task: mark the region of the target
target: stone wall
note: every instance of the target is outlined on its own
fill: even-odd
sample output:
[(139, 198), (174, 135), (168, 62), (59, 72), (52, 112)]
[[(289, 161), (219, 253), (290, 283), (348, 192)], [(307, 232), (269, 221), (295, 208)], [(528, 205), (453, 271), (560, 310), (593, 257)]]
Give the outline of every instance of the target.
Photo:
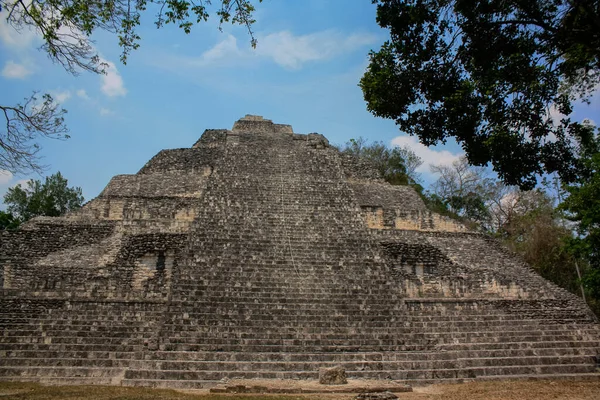
[(484, 235), (475, 233), (429, 232), (389, 229), (391, 230), (373, 230), (374, 237), (380, 242), (386, 258), (401, 281), (406, 295), (413, 298), (441, 297), (448, 298), (479, 298), (525, 300), (549, 300), (563, 302), (571, 307), (585, 308), (581, 300), (567, 291), (542, 278), (529, 266), (495, 240)]
[(132, 175), (118, 175), (112, 178), (108, 185), (98, 197), (142, 197), (149, 198), (172, 197), (201, 197), (203, 185), (205, 187), (205, 182), (212, 172), (211, 167), (207, 165), (202, 170), (191, 172), (183, 170), (175, 170), (163, 173)]
[(385, 183), (384, 182), (374, 165), (366, 159), (357, 157), (357, 156), (345, 153), (339, 153), (340, 161), (346, 178), (351, 181), (356, 180), (361, 181)]
[[(7, 256), (3, 272), (3, 287), (13, 289), (27, 289), (39, 292), (53, 291), (62, 293), (73, 292), (79, 296), (108, 298), (137, 296), (143, 298), (165, 296), (169, 289), (172, 270), (180, 259), (186, 235), (168, 234), (127, 235), (119, 232), (115, 234), (93, 242), (79, 242), (60, 250), (56, 248), (51, 252), (41, 251), (22, 253), (18, 256)], [(19, 238), (12, 238), (15, 242)]]
[(194, 173), (199, 172), (204, 175), (207, 168), (211, 168), (223, 155), (223, 148), (217, 145), (213, 145), (209, 147), (199, 147), (184, 149), (163, 150), (151, 159), (137, 174), (151, 174), (157, 172), (162, 173), (176, 171), (185, 171), (188, 173)]
[(259, 116), (247, 115), (245, 117), (235, 122), (231, 132), (251, 132), (259, 134), (267, 134), (271, 133), (280, 134), (292, 134), (293, 132), (291, 125), (279, 124), (274, 124), (271, 120), (265, 119)]
[[(0, 231), (0, 242), (2, 249), (0, 253), (0, 262), (2, 286), (6, 288), (30, 286), (32, 278), (38, 276), (42, 272), (33, 267), (34, 262), (55, 252), (85, 246), (97, 244), (111, 235), (115, 228), (113, 224), (107, 223), (75, 223), (68, 221), (57, 221), (44, 218), (37, 218), (25, 224), (19, 231)], [(38, 284), (42, 284), (46, 280), (40, 279)]]

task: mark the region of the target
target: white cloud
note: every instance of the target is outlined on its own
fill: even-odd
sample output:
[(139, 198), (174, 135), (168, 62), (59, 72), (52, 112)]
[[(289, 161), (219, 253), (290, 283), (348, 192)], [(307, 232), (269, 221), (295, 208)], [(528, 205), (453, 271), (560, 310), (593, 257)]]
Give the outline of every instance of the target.
[(231, 35), (227, 35), (227, 37), (212, 48), (202, 54), (198, 60), (196, 61), (197, 65), (202, 66), (207, 65), (216, 64), (223, 60), (236, 58), (243, 56), (242, 52), (238, 47), (236, 38)]
[(417, 172), (427, 174), (431, 173), (430, 169), (430, 165), (450, 165), (462, 155), (461, 153), (456, 154), (446, 150), (436, 150), (430, 147), (428, 147), (420, 143), (416, 137), (410, 136), (399, 136), (392, 139), (392, 145), (402, 147), (407, 146), (413, 150), (423, 161), (423, 163), (417, 170)]
[(72, 95), (70, 91), (66, 91), (50, 92), (54, 100), (58, 103), (63, 103), (70, 99)]
[(351, 52), (366, 45), (373, 43), (377, 38), (371, 34), (354, 34), (347, 36), (339, 32), (332, 30), (328, 30), (307, 35), (295, 36), (290, 31), (283, 31), (267, 35), (259, 39), (259, 44), (256, 50), (257, 55), (268, 57), (272, 59), (278, 64), (286, 68), (295, 69), (299, 68), (306, 62), (326, 60), (342, 54)]
[(12, 179), (13, 178), (13, 174), (9, 171), (5, 170), (0, 170), (0, 185), (4, 185), (9, 183)]
[(598, 125), (596, 123), (593, 119), (585, 118), (582, 122), (583, 125), (594, 126), (594, 127)]
[(101, 89), (104, 94), (110, 97), (121, 96), (126, 96), (127, 90), (125, 89), (123, 80), (116, 67), (114, 63), (104, 59), (100, 61), (106, 65), (105, 73), (101, 75), (102, 83)]
[(237, 40), (234, 36), (228, 35), (214, 46), (197, 57), (172, 57), (160, 60), (152, 60), (156, 64), (179, 68), (183, 66), (196, 67), (221, 66), (225, 64), (239, 66), (241, 61), (249, 61), (260, 58), (272, 60), (284, 68), (295, 69), (302, 67), (306, 63), (327, 60), (375, 42), (376, 38), (373, 34), (359, 34), (345, 35), (337, 31), (328, 30), (311, 34), (296, 36), (288, 31), (282, 31), (266, 35), (258, 35), (258, 44), (255, 50), (245, 47), (238, 47)]
[(35, 30), (28, 27), (24, 27), (18, 31), (7, 23), (5, 16), (0, 19), (0, 40), (4, 45), (15, 48), (26, 48), (30, 46), (37, 36)]
[(84, 89), (80, 89), (76, 91), (76, 95), (80, 98), (87, 100), (89, 100), (90, 99), (87, 93)]
[(1, 72), (3, 77), (10, 79), (23, 79), (34, 72), (22, 64), (18, 64), (11, 60), (8, 60), (5, 65)]
[[(35, 30), (28, 27), (18, 30), (15, 29), (7, 23), (5, 18), (0, 18), (0, 41), (7, 46), (20, 50), (28, 50), (41, 37)], [(127, 92), (124, 86), (123, 80), (114, 63), (100, 57), (100, 63), (106, 65), (105, 72), (101, 77), (102, 84), (101, 89), (103, 93), (110, 97), (119, 96), (125, 96)], [(82, 51), (89, 51), (90, 54), (97, 53), (97, 49), (87, 39), (85, 35), (73, 27), (64, 24), (58, 29), (57, 33), (63, 41), (76, 45), (81, 47)], [(32, 72), (23, 65), (16, 64), (11, 61), (9, 61), (2, 71), (2, 75), (9, 78), (23, 78)], [(86, 98), (82, 96), (78, 94), (79, 97)]]
[(99, 111), (101, 116), (105, 116), (112, 115), (114, 112), (112, 110), (102, 107)]

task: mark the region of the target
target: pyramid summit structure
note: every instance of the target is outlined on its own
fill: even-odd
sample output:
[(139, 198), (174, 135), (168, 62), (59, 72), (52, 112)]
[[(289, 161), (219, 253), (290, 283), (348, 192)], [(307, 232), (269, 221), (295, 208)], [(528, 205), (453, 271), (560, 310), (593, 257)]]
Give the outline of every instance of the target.
[(316, 379), (321, 367), (342, 366), (349, 378), (394, 379), (414, 385), (467, 379), (599, 377), (600, 324), (580, 299), (540, 277), (529, 266), (487, 236), (471, 232), (458, 223), (429, 211), (412, 188), (386, 184), (370, 165), (330, 146), (322, 134), (295, 134), (291, 126), (249, 115), (236, 122), (231, 130), (207, 130), (191, 148), (162, 150), (136, 174), (115, 176), (97, 198), (64, 217), (32, 219), (19, 230), (0, 232), (0, 380), (30, 380), (48, 383), (79, 383), (188, 388), (208, 387), (225, 378)]

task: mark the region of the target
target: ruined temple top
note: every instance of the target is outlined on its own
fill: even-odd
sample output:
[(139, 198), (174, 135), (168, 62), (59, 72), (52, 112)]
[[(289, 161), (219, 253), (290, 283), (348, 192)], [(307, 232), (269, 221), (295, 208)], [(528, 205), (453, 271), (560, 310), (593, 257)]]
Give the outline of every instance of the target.
[(270, 139), (283, 138), (290, 141), (305, 141), (309, 146), (317, 148), (324, 148), (329, 147), (329, 141), (322, 135), (317, 133), (299, 134), (294, 132), (292, 126), (287, 124), (275, 124), (272, 120), (266, 119), (261, 116), (247, 114), (242, 118), (235, 122), (231, 130), (223, 129), (207, 129), (191, 148), (209, 147), (214, 146), (223, 141), (229, 141), (233, 143), (239, 143), (240, 137), (246, 135)]
[(261, 116), (253, 115), (247, 115), (234, 123), (232, 130), (232, 132), (241, 132), (264, 133), (281, 133), (292, 134), (293, 130), (291, 125), (283, 124), (276, 124), (271, 121), (273, 120), (265, 119)]

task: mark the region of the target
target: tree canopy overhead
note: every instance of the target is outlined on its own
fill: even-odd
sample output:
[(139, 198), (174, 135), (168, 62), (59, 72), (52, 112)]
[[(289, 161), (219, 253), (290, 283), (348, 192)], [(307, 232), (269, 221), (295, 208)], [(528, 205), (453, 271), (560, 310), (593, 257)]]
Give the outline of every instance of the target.
[(166, 24), (175, 24), (186, 33), (190, 32), (194, 24), (207, 21), (212, 12), (216, 15), (221, 24), (229, 22), (246, 26), (251, 39), (251, 43), (253, 47), (257, 44), (252, 31), (254, 5), (251, 0), (218, 0), (214, 6), (210, 0), (46, 0), (0, 0), (0, 11), (10, 26), (16, 29), (35, 29), (43, 39), (42, 48), (54, 62), (58, 62), (68, 71), (75, 74), (81, 69), (98, 73), (103, 71), (107, 64), (99, 57), (90, 37), (97, 30), (110, 32), (117, 35), (119, 45), (122, 49), (121, 60), (124, 64), (130, 52), (138, 48), (140, 39), (137, 29), (141, 22), (144, 14), (152, 13), (155, 26), (159, 28)]
[(566, 183), (576, 180), (583, 166), (578, 153), (593, 140), (595, 127), (570, 119), (574, 103), (587, 100), (600, 83), (600, 0), (373, 0), (377, 5), (377, 23), (390, 31), (390, 40), (386, 41), (378, 52), (371, 52), (369, 66), (360, 83), (369, 111), (378, 116), (395, 120), (401, 130), (419, 137), (423, 144), (432, 145), (453, 137), (463, 147), (471, 164), (480, 166), (490, 163), (506, 183), (532, 189), (539, 174), (557, 172)]

